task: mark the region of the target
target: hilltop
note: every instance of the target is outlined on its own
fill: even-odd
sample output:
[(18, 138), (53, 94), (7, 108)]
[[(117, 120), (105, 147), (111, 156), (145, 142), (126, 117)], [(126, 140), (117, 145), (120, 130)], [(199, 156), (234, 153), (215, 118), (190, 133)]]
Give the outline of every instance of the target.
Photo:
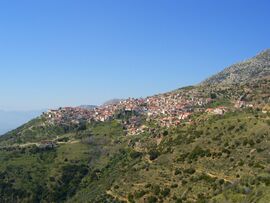
[(39, 117), (8, 133), (0, 138), (0, 202), (141, 202), (151, 203), (158, 202), (256, 202), (264, 203), (270, 201), (270, 161), (269, 156), (270, 142), (270, 102), (269, 49), (247, 61), (231, 66), (219, 74), (212, 77), (199, 85), (186, 87), (167, 93), (141, 98), (128, 98), (94, 108), (76, 108), (66, 107), (48, 111)]
[(207, 79), (203, 82), (200, 84), (205, 85), (213, 85), (217, 86), (239, 84), (244, 83), (250, 80), (256, 80), (270, 75), (270, 49), (267, 49), (256, 56), (243, 62), (235, 64), (225, 69), (219, 73)]

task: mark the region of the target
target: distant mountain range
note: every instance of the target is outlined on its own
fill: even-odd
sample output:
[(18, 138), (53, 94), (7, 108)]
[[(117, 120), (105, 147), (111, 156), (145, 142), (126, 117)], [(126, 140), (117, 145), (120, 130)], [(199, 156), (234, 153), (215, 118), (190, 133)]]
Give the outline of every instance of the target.
[[(124, 99), (118, 99), (114, 98), (116, 99), (111, 99), (105, 102), (101, 105), (100, 106), (105, 106), (109, 105), (116, 104), (123, 100)], [(90, 110), (95, 108), (99, 107), (99, 105), (80, 105), (79, 108), (88, 109)]]
[(79, 108), (88, 109), (93, 109), (99, 107), (96, 105), (80, 105)]
[(110, 100), (109, 100), (103, 103), (102, 106), (113, 105), (111, 104), (116, 104), (123, 100), (124, 99), (112, 99)]

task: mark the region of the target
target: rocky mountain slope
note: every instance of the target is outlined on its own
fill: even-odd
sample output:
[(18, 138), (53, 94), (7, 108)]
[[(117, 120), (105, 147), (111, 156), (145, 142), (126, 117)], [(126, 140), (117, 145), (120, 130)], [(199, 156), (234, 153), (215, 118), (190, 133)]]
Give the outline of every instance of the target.
[(219, 73), (207, 79), (203, 82), (202, 81), (202, 85), (216, 85), (220, 86), (225, 85), (229, 85), (242, 83), (251, 80), (255, 80), (270, 75), (270, 49), (267, 49), (256, 56), (250, 59), (240, 63), (235, 64), (225, 69)]
[[(105, 202), (126, 202), (135, 203), (174, 202), (179, 203), (186, 202), (236, 202), (253, 202), (266, 203), (270, 202), (270, 100), (269, 51), (267, 51), (239, 65), (235, 65), (221, 73), (222, 77), (216, 76), (201, 85), (182, 88), (168, 93), (137, 99), (127, 99), (90, 110), (78, 108), (62, 108), (48, 112), (0, 138), (0, 202)], [(237, 85), (232, 84), (238, 81)]]

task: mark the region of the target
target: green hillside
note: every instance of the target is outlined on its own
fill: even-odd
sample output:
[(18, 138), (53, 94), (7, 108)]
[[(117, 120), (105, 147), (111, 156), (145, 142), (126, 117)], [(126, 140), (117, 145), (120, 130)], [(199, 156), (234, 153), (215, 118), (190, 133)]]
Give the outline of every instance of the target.
[[(133, 99), (124, 100), (93, 110), (67, 108), (51, 111), (0, 137), (0, 202), (12, 203), (17, 202), (83, 202), (95, 203), (105, 202), (126, 202), (135, 203), (174, 202), (179, 203), (197, 202), (201, 203), (208, 202), (251, 202), (266, 203), (270, 201), (270, 87), (268, 51), (252, 59), (249, 63), (261, 67), (259, 77), (254, 77), (256, 71), (246, 63), (228, 69), (234, 71), (234, 76), (241, 79), (238, 84), (228, 82), (227, 77), (218, 85), (212, 79), (199, 85), (183, 88), (170, 92), (142, 99)], [(253, 70), (252, 74), (247, 73), (246, 70)], [(217, 75), (212, 78), (222, 79)]]
[(150, 129), (148, 133), (132, 136), (125, 136), (120, 124), (116, 121), (105, 123), (97, 123), (90, 126), (85, 130), (67, 134), (67, 140), (53, 148), (41, 148), (33, 146), (4, 148), (0, 152), (1, 202), (34, 202), (38, 201), (53, 202), (61, 202), (65, 201), (74, 202), (118, 202), (122, 201), (137, 202), (209, 202), (219, 202), (227, 200), (231, 202), (266, 202), (270, 201), (268, 194), (270, 187), (269, 149), (270, 133), (270, 115), (255, 110), (247, 109), (234, 112), (229, 112), (222, 116), (199, 114), (193, 118), (193, 124), (183, 124), (175, 128), (168, 129), (156, 128)]

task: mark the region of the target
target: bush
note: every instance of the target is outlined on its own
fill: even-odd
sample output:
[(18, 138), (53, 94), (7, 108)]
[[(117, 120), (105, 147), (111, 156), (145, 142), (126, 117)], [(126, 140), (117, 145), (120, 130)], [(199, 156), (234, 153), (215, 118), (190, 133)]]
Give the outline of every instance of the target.
[(197, 171), (193, 168), (187, 168), (189, 169), (185, 169), (184, 172), (189, 174), (193, 174)]
[(250, 146), (254, 146), (255, 144), (255, 143), (251, 138), (248, 143), (249, 143)]
[(157, 157), (161, 154), (156, 150), (151, 150), (149, 153), (149, 158), (150, 160), (154, 160), (158, 158)]
[(138, 158), (142, 156), (142, 153), (141, 152), (133, 151), (130, 153), (130, 157), (133, 159), (134, 159)]
[(145, 185), (145, 188), (150, 188), (151, 186), (151, 184), (149, 183)]
[(182, 185), (186, 185), (188, 182), (186, 180), (182, 180)]
[(210, 150), (209, 149), (205, 150), (203, 150), (200, 146), (196, 146), (189, 155), (188, 157), (191, 159), (195, 159), (199, 157), (209, 156), (208, 155), (210, 154)]
[(167, 197), (170, 193), (170, 189), (169, 188), (165, 188), (162, 192), (161, 190), (161, 194), (163, 197)]
[(181, 169), (177, 168), (177, 170), (176, 168), (174, 174), (177, 175), (181, 174)]
[(136, 201), (134, 201), (134, 196), (132, 194), (128, 194), (128, 201), (132, 203)]
[(178, 186), (178, 184), (173, 184), (172, 183), (171, 188), (177, 188)]
[(226, 182), (225, 181), (224, 179), (219, 179), (219, 181), (218, 181), (220, 185), (222, 185)]
[(182, 203), (183, 202), (181, 198), (178, 198), (176, 201), (176, 203)]
[(163, 133), (163, 136), (167, 136), (169, 134), (167, 130), (166, 129)]
[(149, 198), (148, 196), (147, 202), (150, 203), (155, 203), (159, 200), (154, 196), (150, 196)]
[(238, 166), (243, 166), (244, 164), (244, 162), (241, 158), (239, 162), (238, 161)]
[(137, 191), (134, 193), (134, 197), (137, 199), (143, 197), (147, 192), (143, 190), (139, 190), (141, 191)]
[(158, 185), (154, 185), (156, 186), (153, 186), (153, 192), (155, 195), (159, 195), (160, 193), (160, 187)]

